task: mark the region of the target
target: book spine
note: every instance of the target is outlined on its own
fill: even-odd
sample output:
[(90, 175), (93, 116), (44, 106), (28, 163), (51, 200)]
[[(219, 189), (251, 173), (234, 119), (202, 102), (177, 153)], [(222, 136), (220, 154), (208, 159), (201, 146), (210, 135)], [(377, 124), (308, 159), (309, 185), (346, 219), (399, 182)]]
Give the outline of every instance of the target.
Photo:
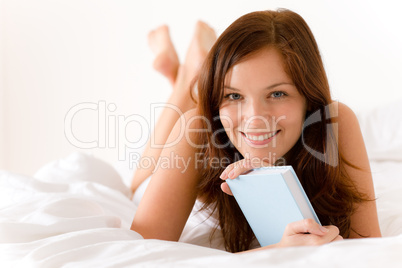
[(304, 218), (311, 218), (321, 225), (321, 224), (318, 217), (315, 212), (312, 205), (299, 180), (293, 168), (294, 167), (289, 166), (289, 170), (291, 171), (291, 176), (285, 176), (285, 181), (295, 200)]

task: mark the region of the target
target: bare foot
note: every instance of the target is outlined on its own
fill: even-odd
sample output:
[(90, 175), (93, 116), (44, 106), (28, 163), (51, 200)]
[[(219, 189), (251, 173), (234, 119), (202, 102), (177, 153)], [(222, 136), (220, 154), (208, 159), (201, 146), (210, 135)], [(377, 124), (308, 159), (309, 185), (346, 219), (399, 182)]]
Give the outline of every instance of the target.
[(173, 86), (176, 79), (179, 66), (179, 59), (176, 52), (173, 44), (170, 38), (169, 30), (167, 25), (163, 25), (150, 32), (148, 36), (148, 43), (152, 51), (156, 56), (154, 60), (153, 65), (154, 69), (156, 70), (166, 77)]
[(199, 20), (196, 25), (194, 34), (186, 55), (184, 63), (181, 69), (185, 69), (186, 76), (191, 80), (197, 75), (199, 70), (205, 59), (209, 51), (215, 42), (217, 38), (214, 30), (205, 23)]

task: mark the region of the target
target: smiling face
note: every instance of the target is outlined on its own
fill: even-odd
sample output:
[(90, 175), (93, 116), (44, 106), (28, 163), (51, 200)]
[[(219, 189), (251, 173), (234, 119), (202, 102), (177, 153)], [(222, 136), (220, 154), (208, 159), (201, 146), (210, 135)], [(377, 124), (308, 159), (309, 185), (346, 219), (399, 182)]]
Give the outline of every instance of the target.
[(262, 159), (273, 164), (276, 160), (284, 155), (295, 145), (301, 134), (306, 111), (306, 100), (298, 91), (290, 77), (285, 73), (282, 57), (275, 48), (266, 48), (237, 64), (226, 74), (224, 86), (224, 98), (219, 108), (220, 120), (230, 140), (240, 153), (246, 158), (255, 158)]

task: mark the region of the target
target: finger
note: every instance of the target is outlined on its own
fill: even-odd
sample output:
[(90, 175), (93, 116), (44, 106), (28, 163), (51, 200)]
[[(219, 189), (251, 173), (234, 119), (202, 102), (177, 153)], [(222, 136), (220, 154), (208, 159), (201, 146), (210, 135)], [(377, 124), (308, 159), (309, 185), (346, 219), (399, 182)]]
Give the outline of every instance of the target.
[(285, 231), (288, 235), (303, 234), (308, 233), (322, 236), (323, 235), (329, 232), (329, 229), (320, 225), (312, 219), (306, 219), (288, 224), (285, 230)]
[(228, 174), (233, 170), (234, 166), (232, 163), (231, 165), (227, 166), (220, 176), (220, 179), (224, 180), (228, 179)]
[(320, 239), (316, 241), (318, 245), (324, 244), (336, 241), (339, 241), (343, 239), (342, 236), (339, 235), (339, 229), (335, 226), (326, 226), (326, 227), (329, 231), (325, 235), (321, 236), (320, 235)]
[(253, 168), (251, 165), (251, 161), (248, 159), (243, 159), (233, 164), (233, 168), (228, 174), (228, 178), (231, 179), (237, 178), (239, 175), (243, 173), (248, 171)]
[(221, 184), (221, 187), (222, 191), (229, 195), (232, 195), (233, 197), (233, 194), (230, 188), (226, 182), (225, 182)]
[(231, 164), (225, 168), (225, 169), (220, 176), (221, 180), (232, 179), (236, 178), (240, 175), (254, 168), (258, 168), (262, 167), (273, 166), (269, 163), (261, 160), (257, 161), (260, 159), (255, 159), (252, 161), (249, 159), (247, 159), (246, 158)]
[(233, 178), (233, 174), (235, 174), (239, 173), (234, 171), (236, 170), (243, 166), (243, 160), (241, 160), (227, 166), (220, 176), (221, 179), (223, 180), (236, 178), (238, 175), (234, 177)]
[(332, 240), (333, 242), (338, 241), (344, 240), (343, 239), (343, 237), (339, 235), (335, 237), (336, 238)]
[(237, 168), (238, 164), (239, 165), (241, 164), (239, 163), (241, 160), (240, 161), (233, 163), (227, 166), (225, 169), (222, 173), (220, 177), (223, 180), (225, 180), (229, 178), (228, 174), (229, 174), (236, 168)]
[(233, 179), (244, 173), (253, 169), (258, 168), (272, 166), (271, 164), (260, 159), (255, 159), (251, 160), (246, 158), (234, 163), (234, 167), (228, 174), (228, 178)]

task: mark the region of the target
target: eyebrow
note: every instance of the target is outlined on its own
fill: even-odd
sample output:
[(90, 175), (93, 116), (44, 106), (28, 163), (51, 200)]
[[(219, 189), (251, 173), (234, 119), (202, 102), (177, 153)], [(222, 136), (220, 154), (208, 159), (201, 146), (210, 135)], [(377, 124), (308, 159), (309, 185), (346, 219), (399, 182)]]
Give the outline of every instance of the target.
[[(290, 85), (294, 86), (295, 85), (291, 83), (281, 82), (280, 83), (276, 83), (265, 88), (265, 89), (270, 90), (276, 87), (283, 85)], [(225, 89), (229, 89), (235, 91), (240, 91), (239, 89), (228, 86), (224, 86)]]

